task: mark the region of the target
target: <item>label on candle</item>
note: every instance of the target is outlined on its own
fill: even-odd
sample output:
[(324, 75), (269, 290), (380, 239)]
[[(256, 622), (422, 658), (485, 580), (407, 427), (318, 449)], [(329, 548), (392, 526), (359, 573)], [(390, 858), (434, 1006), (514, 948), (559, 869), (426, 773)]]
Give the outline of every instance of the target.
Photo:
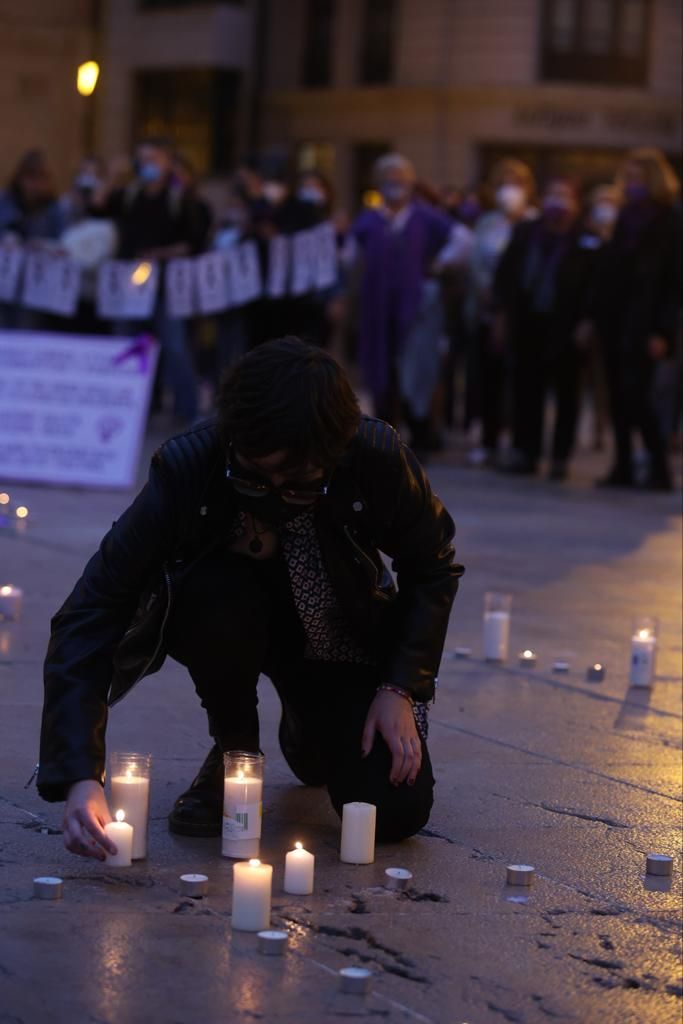
[(261, 824), (262, 806), (260, 802), (254, 802), (229, 806), (224, 813), (222, 836), (227, 839), (247, 839), (260, 838), (261, 832)]

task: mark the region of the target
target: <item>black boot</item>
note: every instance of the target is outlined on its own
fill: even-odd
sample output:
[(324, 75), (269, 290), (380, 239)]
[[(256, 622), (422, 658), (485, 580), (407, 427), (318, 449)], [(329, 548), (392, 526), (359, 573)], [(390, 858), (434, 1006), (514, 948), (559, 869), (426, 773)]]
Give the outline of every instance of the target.
[(169, 831), (175, 834), (197, 837), (213, 837), (221, 835), (222, 827), (224, 777), (223, 755), (218, 746), (214, 744), (190, 787), (177, 798), (169, 815)]
[(291, 710), (283, 706), (278, 737), (282, 753), (294, 775), (306, 786), (319, 787), (327, 784), (326, 771), (320, 753), (311, 749), (304, 736), (300, 723)]

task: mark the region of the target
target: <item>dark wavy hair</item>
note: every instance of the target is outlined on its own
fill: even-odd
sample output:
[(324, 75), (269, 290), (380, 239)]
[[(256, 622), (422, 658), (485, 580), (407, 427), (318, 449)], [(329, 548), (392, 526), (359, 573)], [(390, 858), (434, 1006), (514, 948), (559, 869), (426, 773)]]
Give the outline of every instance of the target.
[(357, 431), (360, 419), (359, 405), (345, 372), (338, 362), (323, 350), (291, 335), (259, 345), (228, 370), (221, 383), (217, 404), (220, 435), (226, 447), (231, 443), (248, 458), (264, 457), (276, 451), (286, 451), (289, 455), (288, 466), (312, 464), (328, 470), (336, 463)]

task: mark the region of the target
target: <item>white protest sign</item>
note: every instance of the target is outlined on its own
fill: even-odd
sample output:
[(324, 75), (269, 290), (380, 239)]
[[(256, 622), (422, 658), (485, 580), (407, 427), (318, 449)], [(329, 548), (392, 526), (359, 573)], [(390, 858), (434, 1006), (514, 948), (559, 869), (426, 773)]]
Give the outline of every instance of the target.
[(99, 270), (97, 280), (97, 311), (99, 316), (105, 319), (149, 319), (153, 315), (159, 284), (159, 268), (155, 262), (140, 260), (113, 260), (103, 263)]
[(199, 308), (204, 315), (224, 311), (231, 303), (231, 299), (225, 254), (222, 250), (201, 255), (194, 260)]
[(43, 251), (34, 251), (27, 254), (25, 265), (21, 304), (27, 308), (67, 317), (73, 316), (76, 310), (80, 293), (81, 267), (70, 258)]
[(338, 278), (338, 266), (336, 233), (334, 227), (331, 223), (327, 222), (313, 230), (315, 241), (315, 289), (320, 290), (325, 290), (336, 285)]
[(195, 294), (195, 283), (193, 261), (188, 258), (180, 258), (169, 261), (165, 269), (164, 279), (166, 308), (169, 317), (181, 319), (192, 317), (196, 311)]
[(0, 479), (109, 489), (130, 488), (134, 485), (158, 351), (157, 343), (148, 335), (138, 339), (82, 336), (42, 332), (0, 331)]
[(290, 247), (290, 239), (283, 235), (276, 235), (269, 240), (268, 260), (267, 293), (270, 298), (281, 298), (286, 292), (289, 269)]
[(0, 245), (0, 302), (13, 302), (16, 297), (21, 270), (24, 263), (24, 251), (19, 245)]
[(295, 295), (301, 295), (316, 288), (316, 242), (314, 229), (295, 233), (291, 238), (292, 252), (292, 272), (291, 293)]
[(261, 276), (257, 245), (253, 242), (246, 242), (224, 250), (223, 254), (229, 275), (231, 297), (233, 305), (242, 305), (250, 302), (259, 297), (262, 291)]

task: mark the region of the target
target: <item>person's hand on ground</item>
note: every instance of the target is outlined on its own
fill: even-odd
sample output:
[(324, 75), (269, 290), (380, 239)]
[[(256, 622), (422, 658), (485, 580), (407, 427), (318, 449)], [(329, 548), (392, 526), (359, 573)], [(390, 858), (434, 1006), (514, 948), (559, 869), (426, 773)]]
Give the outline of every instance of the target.
[(63, 824), (64, 844), (69, 851), (78, 855), (104, 861), (106, 853), (117, 853), (116, 845), (104, 834), (104, 827), (112, 818), (102, 786), (94, 779), (75, 782), (70, 788), (64, 814)]
[(389, 748), (392, 756), (392, 763), (390, 773), (390, 783), (397, 785), (407, 780), (410, 786), (414, 783), (421, 766), (421, 743), (417, 730), (411, 702), (406, 698), (389, 690), (379, 690), (369, 708), (362, 739), (362, 754), (365, 758), (370, 752), (377, 732), (381, 735)]

